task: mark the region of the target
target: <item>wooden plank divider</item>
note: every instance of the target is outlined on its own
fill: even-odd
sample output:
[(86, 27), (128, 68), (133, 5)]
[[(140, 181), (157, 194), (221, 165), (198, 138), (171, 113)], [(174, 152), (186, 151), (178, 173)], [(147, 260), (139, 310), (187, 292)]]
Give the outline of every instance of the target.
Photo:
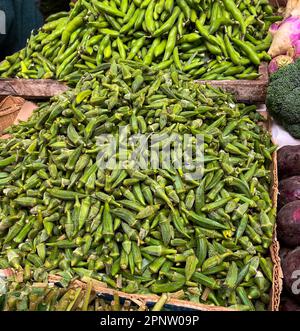
[[(32, 79), (0, 79), (0, 97), (2, 97), (10, 95), (23, 97), (24, 99), (31, 100), (47, 99), (55, 95), (65, 92), (69, 87), (65, 84), (54, 80)], [(212, 81), (197, 80), (198, 83), (203, 84), (209, 84), (215, 87), (219, 87), (225, 90), (225, 91), (234, 94), (238, 102), (260, 103), (264, 103), (266, 95), (268, 83), (268, 67), (266, 63), (263, 63), (259, 69), (261, 75), (259, 79), (255, 80), (210, 80)]]

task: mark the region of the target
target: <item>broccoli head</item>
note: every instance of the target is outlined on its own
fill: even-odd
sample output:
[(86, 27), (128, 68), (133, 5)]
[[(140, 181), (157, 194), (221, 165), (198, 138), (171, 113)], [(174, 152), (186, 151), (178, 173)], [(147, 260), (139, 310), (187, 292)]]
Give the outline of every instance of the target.
[(284, 118), (284, 122), (287, 124), (291, 124), (300, 123), (300, 87), (298, 87), (292, 90), (286, 95), (284, 104), (282, 106), (282, 111)]
[(287, 131), (296, 139), (300, 139), (300, 123), (292, 124), (282, 123), (282, 125), (285, 129)]
[(300, 60), (295, 62), (295, 63), (282, 68), (271, 76), (270, 82), (267, 93), (266, 104), (270, 115), (290, 133), (294, 138), (300, 138)]

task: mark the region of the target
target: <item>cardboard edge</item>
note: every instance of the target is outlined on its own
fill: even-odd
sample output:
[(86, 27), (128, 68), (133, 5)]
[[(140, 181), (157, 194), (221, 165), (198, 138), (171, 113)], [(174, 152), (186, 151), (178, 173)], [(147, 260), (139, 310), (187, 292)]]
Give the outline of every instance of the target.
[[(275, 223), (274, 227), (273, 240), (270, 250), (271, 257), (274, 264), (273, 271), (272, 295), (271, 308), (272, 311), (278, 311), (280, 304), (280, 299), (283, 287), (283, 272), (281, 266), (281, 261), (279, 253), (280, 249), (280, 245), (277, 236), (277, 227)], [(278, 180), (277, 157), (277, 152), (273, 152), (272, 173), (272, 178), (273, 182), (271, 194), (273, 203), (273, 207), (277, 210), (278, 192)]]
[[(273, 279), (271, 293), (270, 311), (279, 311), (281, 292), (282, 294), (283, 282), (283, 274), (281, 266), (281, 261), (279, 253), (280, 249), (280, 245), (277, 236), (277, 227), (275, 222), (273, 231), (273, 235), (272, 244), (270, 248), (270, 254), (273, 264)], [(273, 203), (273, 207), (277, 213), (278, 193), (278, 176), (277, 155), (277, 151), (275, 151), (272, 156), (272, 163), (271, 168), (272, 178), (272, 182), (270, 195)], [(273, 139), (272, 134), (272, 119), (267, 111), (262, 113), (266, 120), (266, 128), (270, 133), (273, 144), (276, 145)]]

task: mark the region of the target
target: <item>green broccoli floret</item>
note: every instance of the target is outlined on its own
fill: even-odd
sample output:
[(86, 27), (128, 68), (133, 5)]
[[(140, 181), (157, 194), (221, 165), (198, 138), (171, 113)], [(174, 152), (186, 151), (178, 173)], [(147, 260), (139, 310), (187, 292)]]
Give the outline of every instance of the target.
[(286, 130), (293, 136), (296, 138), (300, 138), (300, 60), (295, 62), (295, 63), (282, 68), (272, 75), (270, 80), (270, 84), (268, 88), (266, 102), (267, 107), (270, 114), (279, 124), (283, 125)]
[(284, 122), (287, 124), (291, 124), (300, 123), (300, 87), (297, 87), (292, 90), (286, 95), (285, 100), (285, 101), (282, 106), (282, 112), (284, 115)]
[(300, 60), (298, 60), (294, 63), (281, 68), (276, 72), (271, 75), (270, 80), (271, 82), (275, 82), (274, 81), (281, 78), (286, 75), (290, 77), (295, 76), (294, 78), (299, 82), (300, 81), (300, 77), (298, 77), (297, 73), (299, 72), (300, 68)]
[(282, 123), (284, 124), (282, 124), (285, 129), (296, 139), (300, 139), (300, 123), (292, 124)]

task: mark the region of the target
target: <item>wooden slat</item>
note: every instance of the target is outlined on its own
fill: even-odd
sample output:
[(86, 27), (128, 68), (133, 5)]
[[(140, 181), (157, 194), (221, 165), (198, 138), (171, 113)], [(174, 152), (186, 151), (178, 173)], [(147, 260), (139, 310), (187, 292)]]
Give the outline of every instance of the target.
[[(0, 97), (9, 95), (16, 96), (20, 96), (26, 99), (43, 99), (51, 97), (67, 90), (67, 86), (54, 80), (10, 79), (0, 79)], [(239, 102), (260, 103), (264, 103), (268, 84), (268, 71), (267, 64), (262, 64), (259, 70), (261, 74), (260, 78), (256, 80), (220, 80), (204, 81), (198, 80), (199, 84), (204, 84), (208, 83), (215, 87), (219, 87), (234, 95)]]
[(209, 84), (212, 86), (221, 88), (230, 93), (234, 95), (239, 102), (254, 103), (263, 103), (265, 102), (268, 84), (269, 79), (268, 74), (268, 67), (266, 63), (263, 63), (259, 69), (261, 76), (258, 80), (219, 80), (205, 81), (197, 80), (201, 84)]
[(21, 79), (0, 79), (0, 96), (6, 96), (10, 95), (13, 96), (18, 96), (22, 97), (26, 99), (46, 99), (63, 92), (69, 88), (64, 84), (60, 83), (54, 80), (47, 80)]

